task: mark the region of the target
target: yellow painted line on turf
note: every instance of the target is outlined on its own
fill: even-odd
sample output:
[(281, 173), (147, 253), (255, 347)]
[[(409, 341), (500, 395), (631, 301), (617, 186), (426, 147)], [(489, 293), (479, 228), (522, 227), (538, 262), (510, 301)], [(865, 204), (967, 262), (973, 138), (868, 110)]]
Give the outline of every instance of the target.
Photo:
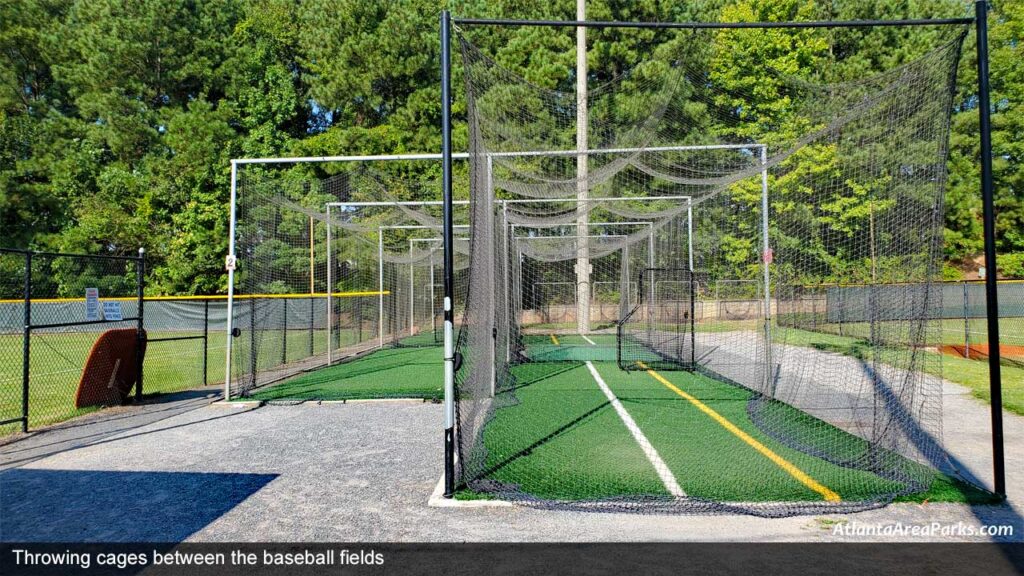
[(554, 334), (550, 334), (550, 338), (553, 344), (557, 346), (561, 344), (560, 343), (558, 339)]
[(742, 430), (716, 411), (695, 397), (680, 389), (642, 362), (638, 362), (639, 366), (659, 382), (689, 402), (760, 453), (766, 457), (786, 472), (812, 490), (818, 493), (827, 501), (837, 502), (841, 500), (838, 494), (815, 480), (794, 465)]
[(662, 481), (666, 489), (672, 496), (680, 498), (687, 496), (673, 474), (660, 455), (650, 442), (614, 393), (599, 374), (592, 362), (587, 361), (586, 365), (592, 376), (626, 427), (640, 447)]

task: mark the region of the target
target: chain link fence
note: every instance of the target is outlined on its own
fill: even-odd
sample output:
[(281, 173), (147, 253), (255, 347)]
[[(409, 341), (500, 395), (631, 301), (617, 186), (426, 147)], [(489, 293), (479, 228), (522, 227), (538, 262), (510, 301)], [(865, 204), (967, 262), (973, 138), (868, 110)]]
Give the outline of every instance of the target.
[[(146, 341), (142, 383), (134, 393), (162, 394), (224, 382), (227, 306), (224, 296), (162, 296), (141, 298), (145, 265), (142, 258), (43, 253), (0, 248), (0, 436), (59, 422), (92, 411), (98, 407), (75, 408), (75, 397), (89, 353), (102, 333), (116, 328), (143, 329)], [(870, 323), (864, 315), (869, 287), (817, 286), (776, 300), (778, 324), (857, 338), (870, 338)], [(938, 284), (941, 306), (933, 306), (936, 321), (929, 332), (928, 344), (967, 358), (982, 360), (988, 355), (984, 283), (978, 282), (950, 282)], [(265, 361), (275, 365), (324, 351), (326, 302), (321, 294), (306, 297), (261, 295), (262, 305), (272, 311), (273, 346), (261, 347)], [(1004, 365), (1024, 366), (1024, 280), (999, 281), (1000, 332)], [(762, 306), (759, 297), (743, 283), (699, 290), (697, 319), (730, 318), (741, 308)], [(902, 299), (887, 293), (885, 300), (912, 304), (922, 291), (906, 286), (877, 286), (875, 290), (899, 291)], [(97, 290), (100, 319), (91, 319), (86, 288)], [(119, 308), (120, 321), (102, 315), (102, 306)], [(898, 320), (900, 307), (880, 312), (884, 319)], [(119, 404), (123, 398), (112, 393), (106, 405)], [(243, 316), (247, 306), (238, 307)]]
[[(788, 294), (778, 300), (778, 321), (779, 325), (857, 338), (872, 339), (869, 301), (886, 302), (887, 306), (873, 312), (875, 325), (903, 320), (920, 307), (927, 306), (934, 321), (927, 329), (926, 345), (940, 348), (943, 352), (981, 360), (988, 356), (988, 339), (985, 285), (983, 281), (940, 282), (929, 287), (917, 284), (862, 286), (821, 286), (805, 287), (797, 293)], [(1024, 280), (1007, 280), (997, 282), (1000, 324), (1001, 362), (1006, 365), (1024, 366)], [(909, 336), (896, 331), (875, 331), (875, 339), (881, 334), (890, 340), (884, 344), (897, 346), (904, 343), (900, 336)]]
[[(111, 376), (108, 386), (94, 386), (93, 401), (86, 407), (76, 407), (78, 395), (85, 393), (87, 380), (84, 370), (92, 355), (97, 373), (117, 374), (120, 361), (136, 372), (125, 377), (135, 384), (135, 396), (141, 396), (143, 381), (141, 365), (144, 346), (144, 306), (142, 300), (144, 262), (142, 256), (133, 257), (32, 252), (4, 249), (0, 251), (0, 270), (4, 279), (0, 288), (0, 433), (4, 434), (61, 421), (95, 409), (99, 406), (121, 403), (124, 399)], [(134, 341), (134, 358), (103, 354), (98, 339), (102, 333), (119, 328)]]
[[(0, 252), (0, 437), (59, 422), (126, 400), (113, 391), (97, 405), (76, 409), (76, 396), (90, 353), (103, 333), (118, 328), (142, 329), (145, 340), (141, 385), (135, 388), (135, 396), (171, 393), (224, 382), (227, 305), (226, 296), (166, 296), (142, 297), (145, 262), (140, 258), (41, 253), (2, 248)], [(319, 295), (260, 295), (260, 309), (272, 319), (261, 352), (262, 361), (274, 366), (326, 351), (326, 297)], [(91, 317), (86, 289), (96, 289), (97, 320)], [(105, 305), (120, 310), (121, 321), (102, 315)], [(248, 305), (236, 307), (236, 321), (246, 324)]]

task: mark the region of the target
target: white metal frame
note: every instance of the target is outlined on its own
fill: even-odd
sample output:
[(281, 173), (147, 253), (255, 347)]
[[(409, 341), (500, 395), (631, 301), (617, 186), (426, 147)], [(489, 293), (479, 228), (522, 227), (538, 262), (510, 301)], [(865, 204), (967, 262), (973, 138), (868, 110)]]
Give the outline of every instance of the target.
[[(434, 269), (435, 264), (434, 257), (434, 253), (439, 250), (443, 250), (443, 236), (438, 237), (418, 238), (409, 238), (411, 253), (416, 243), (426, 243), (428, 242), (440, 244), (440, 248), (431, 248), (429, 274), (430, 300), (432, 306), (435, 301), (436, 303), (435, 290), (437, 286), (435, 278)], [(414, 286), (412, 278), (412, 271), (410, 271), (410, 333), (414, 328), (413, 324), (415, 320)], [(437, 313), (431, 312), (431, 329), (435, 331), (437, 328), (436, 323)]]
[[(378, 235), (378, 346), (384, 348), (384, 291), (383, 238), (385, 230), (441, 230), (441, 225), (386, 225), (377, 227)], [(333, 350), (332, 346), (333, 326), (333, 295), (331, 271), (334, 254), (331, 231), (332, 226), (328, 226), (327, 250), (327, 279), (328, 283), (327, 298), (327, 337), (328, 341), (327, 360), (328, 365), (333, 364)], [(332, 208), (377, 206), (384, 207), (401, 205), (406, 206), (435, 205), (429, 201), (396, 202), (335, 202), (325, 203), (328, 220)], [(468, 229), (470, 225), (454, 225), (455, 229)]]
[[(245, 158), (231, 160), (228, 261), (232, 264), (228, 267), (227, 313), (226, 330), (224, 400), (230, 399), (232, 348), (234, 297), (234, 269), (237, 261), (236, 246), (237, 199), (237, 169), (239, 165), (260, 164), (279, 164), (351, 162), (426, 161), (444, 160), (444, 155), (439, 153), (412, 154), (363, 155)], [(765, 326), (766, 349), (770, 350), (771, 340), (770, 313), (769, 264), (765, 261), (770, 249), (768, 234), (768, 200), (767, 145), (758, 143), (741, 144), (689, 145), (642, 148), (617, 148), (586, 150), (563, 150), (486, 153), (489, 181), (493, 158), (546, 156), (551, 157), (576, 157), (605, 154), (622, 154), (644, 152), (664, 152), (694, 150), (760, 150), (762, 167), (763, 255), (766, 305)], [(451, 383), (446, 381), (445, 412), (447, 416), (454, 411), (454, 399), (446, 392), (453, 389)], [(498, 204), (541, 202), (552, 202), (547, 199), (520, 199), (516, 200), (497, 200)], [(395, 202), (362, 202), (347, 204), (352, 205), (372, 206), (395, 205)], [(453, 347), (452, 332), (446, 329), (445, 340), (446, 350)], [(462, 160), (470, 158), (470, 153), (454, 153), (450, 158)], [(331, 265), (328, 261), (328, 299), (332, 293), (330, 273)], [(770, 352), (764, 378), (771, 378)], [(690, 269), (693, 270), (692, 253), (692, 234), (690, 234)], [(331, 360), (331, 341), (328, 333), (328, 364)], [(346, 203), (327, 203), (328, 219), (330, 207)], [(418, 205), (416, 202), (396, 202), (401, 205)], [(428, 205), (443, 205), (442, 201), (424, 203)], [(688, 215), (692, 231), (692, 208)], [(452, 204), (468, 204), (468, 201), (456, 201)], [(446, 380), (454, 377), (446, 371)], [(328, 326), (333, 322), (328, 312)], [(328, 245), (331, 240), (328, 226)], [(622, 198), (619, 200), (633, 200), (633, 198)], [(593, 201), (610, 199), (587, 199)], [(658, 197), (665, 200), (672, 197)]]

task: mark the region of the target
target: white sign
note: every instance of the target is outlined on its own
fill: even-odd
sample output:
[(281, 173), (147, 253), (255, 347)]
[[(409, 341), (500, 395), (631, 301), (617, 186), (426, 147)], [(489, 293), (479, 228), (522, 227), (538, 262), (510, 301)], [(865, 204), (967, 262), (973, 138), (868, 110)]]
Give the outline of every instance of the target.
[(104, 319), (108, 321), (119, 321), (123, 319), (122, 310), (120, 301), (103, 301), (103, 311)]
[(86, 314), (86, 321), (97, 321), (101, 319), (100, 315), (99, 294), (98, 288), (86, 288), (85, 294)]
[(979, 279), (985, 279), (986, 277), (986, 272), (987, 272), (985, 267), (979, 267), (978, 271), (978, 275)]
[(236, 268), (236, 256), (232, 255), (227, 255), (225, 262), (225, 269), (228, 271), (234, 271)]

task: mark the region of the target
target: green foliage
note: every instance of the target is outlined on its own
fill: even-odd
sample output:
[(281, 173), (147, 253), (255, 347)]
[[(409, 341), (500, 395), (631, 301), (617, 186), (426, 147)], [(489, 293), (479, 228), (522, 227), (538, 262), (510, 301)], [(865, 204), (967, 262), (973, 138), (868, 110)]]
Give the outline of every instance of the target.
[(941, 279), (944, 281), (958, 281), (963, 279), (963, 272), (958, 268), (947, 263), (943, 267), (941, 273)]
[(1020, 279), (1024, 279), (1024, 252), (1014, 252), (1016, 253), (1003, 254), (997, 258), (997, 264), (1000, 275), (1007, 278)]
[[(133, 255), (141, 245), (147, 249), (152, 293), (224, 292), (229, 158), (254, 155), (420, 153), (440, 149), (437, 14), (445, 4), (462, 16), (571, 20), (575, 16), (575, 1), (523, 2), (522, 0), (405, 0), (397, 3), (289, 0), (0, 0), (0, 246)], [(842, 81), (871, 75), (912, 60), (934, 45), (941, 31), (933, 29), (729, 31), (702, 49), (680, 53), (680, 35), (662, 30), (590, 30), (588, 44), (593, 86), (642, 63), (636, 77), (656, 74), (670, 57), (709, 59), (713, 81), (730, 90), (751, 91), (754, 107), (739, 113), (757, 118), (757, 122), (720, 124), (718, 112), (695, 102), (686, 121), (723, 137), (752, 137), (770, 144), (807, 129), (776, 85), (778, 72), (821, 81)], [(1005, 274), (1018, 269), (1024, 251), (1024, 0), (997, 0), (991, 18), (991, 61), (996, 155), (997, 235)], [(959, 0), (707, 0), (702, 2), (591, 0), (587, 2), (588, 17), (601, 20), (741, 20), (836, 19), (962, 16), (968, 8)], [(946, 201), (945, 257), (958, 262), (981, 251), (975, 75), (972, 40), (965, 46), (951, 138), (949, 192)], [(837, 233), (858, 234), (887, 207), (885, 198), (855, 203), (886, 175), (848, 182), (849, 194), (809, 207), (815, 183), (837, 176), (834, 153), (827, 145), (805, 149), (791, 160), (800, 166), (772, 184), (774, 208), (790, 225), (819, 222)], [(536, 86), (572, 92), (574, 84), (574, 31), (516, 26), (516, 28), (473, 28), (465, 32), (500, 64), (522, 74)], [(872, 262), (869, 255), (830, 253), (821, 243), (784, 247), (806, 251), (862, 279), (897, 273), (901, 262)], [(467, 143), (461, 69), (455, 56), (455, 148)], [(739, 266), (760, 249), (742, 238), (729, 238), (719, 247)], [(594, 113), (637, 119), (646, 107), (628, 99)], [(737, 186), (730, 201), (738, 205), (756, 206), (757, 190)], [(421, 177), (438, 177), (437, 166), (422, 168)], [(741, 224), (756, 231), (756, 220)], [(712, 105), (735, 105), (726, 98)]]

